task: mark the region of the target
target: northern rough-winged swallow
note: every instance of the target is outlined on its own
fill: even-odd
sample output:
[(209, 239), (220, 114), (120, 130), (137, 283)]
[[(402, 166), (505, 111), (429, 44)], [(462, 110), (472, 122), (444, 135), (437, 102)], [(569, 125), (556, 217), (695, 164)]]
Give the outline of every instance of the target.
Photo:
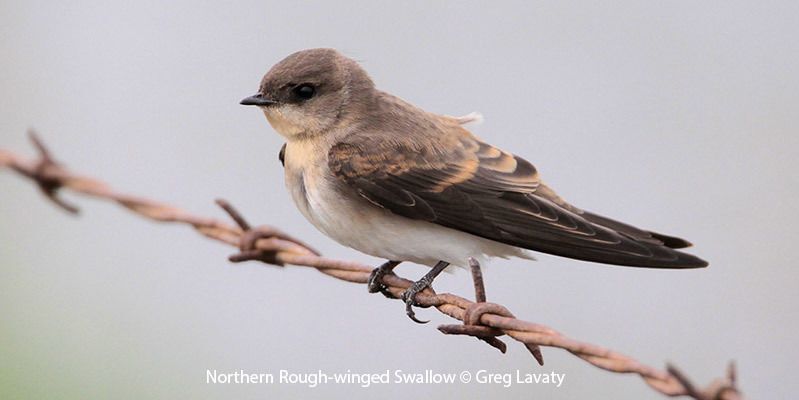
[(430, 266), (431, 270), (403, 294), (408, 314), (413, 319), (414, 296), (432, 283), (433, 279), (449, 265), (465, 266), (470, 256), (480, 261), (488, 257), (531, 257), (529, 250), (600, 263), (653, 268), (699, 268), (709, 264), (696, 256), (674, 250), (690, 246), (688, 241), (634, 227), (572, 206), (544, 184), (532, 163), (484, 142), (462, 126), (465, 119), (430, 113), (377, 88), (366, 72), (355, 62), (333, 49), (309, 49), (292, 54), (271, 68), (262, 79), (258, 93), (242, 100), (240, 104), (259, 106), (273, 128), (287, 140), (280, 156), (285, 168), (285, 183), (300, 211), (316, 228), (343, 245), (389, 261), (374, 271), (369, 283), (369, 292), (386, 291), (381, 279), (403, 260)]

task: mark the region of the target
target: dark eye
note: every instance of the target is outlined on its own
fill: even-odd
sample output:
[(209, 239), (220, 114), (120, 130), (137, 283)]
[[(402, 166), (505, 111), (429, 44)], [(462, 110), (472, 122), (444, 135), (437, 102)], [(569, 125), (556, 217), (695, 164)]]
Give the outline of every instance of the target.
[(315, 87), (309, 84), (301, 84), (296, 86), (292, 89), (293, 93), (301, 100), (306, 100), (310, 99), (315, 95), (316, 91)]

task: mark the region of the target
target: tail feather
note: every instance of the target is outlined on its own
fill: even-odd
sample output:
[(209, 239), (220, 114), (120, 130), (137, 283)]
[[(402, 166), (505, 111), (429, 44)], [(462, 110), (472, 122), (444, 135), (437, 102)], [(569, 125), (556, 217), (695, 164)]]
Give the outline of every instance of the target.
[(642, 242), (646, 242), (656, 244), (660, 244), (673, 249), (677, 249), (686, 248), (692, 246), (690, 242), (684, 239), (655, 232), (640, 229), (628, 224), (586, 211), (583, 211), (582, 216), (592, 222), (606, 227), (629, 236), (634, 239)]
[(660, 241), (667, 247), (674, 249), (679, 249), (691, 247), (692, 243), (684, 239), (677, 237), (670, 236), (651, 231), (648, 232), (656, 239)]

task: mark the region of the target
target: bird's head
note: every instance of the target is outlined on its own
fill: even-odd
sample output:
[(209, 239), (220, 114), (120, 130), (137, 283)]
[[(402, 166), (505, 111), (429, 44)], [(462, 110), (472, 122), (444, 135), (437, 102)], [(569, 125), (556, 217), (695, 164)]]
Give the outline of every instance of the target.
[(258, 93), (242, 100), (240, 104), (257, 106), (262, 109), (271, 126), (280, 134), (290, 140), (305, 137), (311, 137), (323, 134), (336, 126), (341, 120), (361, 103), (366, 102), (369, 93), (374, 89), (374, 85), (366, 72), (355, 62), (333, 49), (310, 49), (293, 53), (272, 67), (262, 79)]

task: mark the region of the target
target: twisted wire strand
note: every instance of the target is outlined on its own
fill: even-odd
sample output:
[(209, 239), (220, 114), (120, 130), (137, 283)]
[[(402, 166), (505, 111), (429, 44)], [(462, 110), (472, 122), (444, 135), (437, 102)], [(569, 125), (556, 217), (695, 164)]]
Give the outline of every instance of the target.
[[(169, 223), (187, 224), (206, 237), (239, 248), (240, 252), (229, 257), (232, 262), (254, 260), (277, 266), (291, 265), (314, 268), (323, 273), (344, 281), (366, 284), (373, 267), (359, 263), (323, 257), (309, 246), (274, 227), (264, 226), (253, 228), (226, 201), (217, 201), (232, 217), (237, 226), (212, 218), (197, 216), (175, 206), (141, 197), (118, 192), (102, 181), (73, 173), (54, 160), (50, 153), (33, 131), (28, 134), (40, 154), (37, 160), (26, 159), (6, 150), (0, 149), (0, 167), (13, 170), (35, 182), (48, 199), (68, 212), (77, 213), (79, 209), (58, 197), (58, 190), (64, 189), (98, 199), (112, 201), (146, 219)], [(503, 306), (485, 302), (485, 293), (481, 283), (476, 288), (477, 303), (450, 293), (437, 294), (432, 288), (427, 288), (416, 297), (416, 303), (421, 307), (434, 307), (447, 316), (462, 321), (464, 325), (442, 325), (437, 328), (444, 334), (467, 335), (475, 337), (505, 352), (505, 344), (496, 337), (506, 335), (524, 344), (537, 360), (543, 364), (539, 346), (561, 348), (599, 368), (616, 373), (629, 373), (639, 375), (652, 389), (666, 396), (685, 396), (699, 400), (735, 400), (743, 398), (737, 387), (735, 365), (730, 363), (725, 377), (716, 379), (704, 388), (698, 388), (676, 367), (668, 364), (665, 371), (643, 364), (630, 357), (600, 346), (574, 340), (547, 326), (518, 319)], [(382, 279), (388, 291), (398, 299), (413, 282), (390, 273)]]

